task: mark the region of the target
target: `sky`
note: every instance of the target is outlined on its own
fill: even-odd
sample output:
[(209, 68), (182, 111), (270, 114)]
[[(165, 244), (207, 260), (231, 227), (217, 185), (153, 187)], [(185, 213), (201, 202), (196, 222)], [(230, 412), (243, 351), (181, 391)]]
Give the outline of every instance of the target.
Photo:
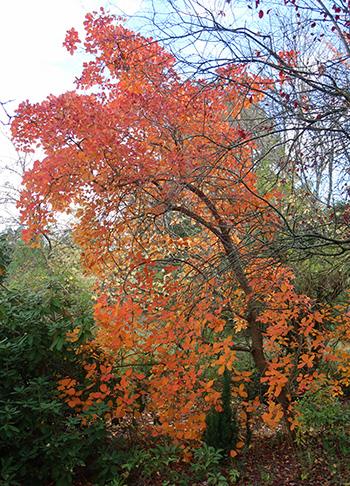
[[(13, 0), (1, 2), (0, 11), (0, 63), (1, 67), (0, 86), (0, 101), (6, 104), (7, 112), (12, 115), (20, 102), (29, 99), (32, 103), (41, 101), (51, 94), (57, 95), (66, 91), (74, 89), (74, 80), (80, 73), (82, 59), (76, 56), (71, 56), (63, 46), (66, 31), (74, 26), (79, 32), (83, 32), (83, 24), (86, 13), (98, 10), (102, 6), (117, 14), (124, 12), (129, 15), (135, 12), (140, 8), (142, 0), (116, 0), (112, 2), (105, 0)], [(5, 186), (9, 184), (17, 184), (18, 180), (5, 168), (14, 164), (18, 157), (12, 145), (8, 139), (8, 128), (0, 124), (0, 192), (6, 190)], [(1, 109), (0, 116), (0, 121), (7, 122), (6, 114)], [(4, 200), (0, 196), (0, 214), (5, 205)]]
[(0, 56), (3, 75), (0, 79), (0, 86), (1, 100), (13, 99), (17, 102), (27, 98), (33, 101), (39, 101), (49, 94), (58, 94), (64, 90), (73, 88), (74, 77), (79, 71), (79, 67), (75, 59), (62, 46), (66, 31), (74, 26), (78, 30), (83, 31), (83, 23), (86, 13), (98, 9), (102, 6), (109, 8), (114, 12), (119, 13), (118, 7), (129, 14), (138, 9), (141, 0), (116, 0), (112, 3), (104, 0), (13, 0), (9, 2), (3, 2), (0, 8)]

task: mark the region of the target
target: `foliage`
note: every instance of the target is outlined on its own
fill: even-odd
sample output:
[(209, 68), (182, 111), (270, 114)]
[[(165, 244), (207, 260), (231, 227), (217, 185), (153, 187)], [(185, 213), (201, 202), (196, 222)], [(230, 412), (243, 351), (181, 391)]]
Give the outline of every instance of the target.
[[(125, 456), (121, 449), (122, 444), (110, 437), (107, 424), (103, 417), (109, 406), (102, 403), (94, 405), (79, 417), (72, 413), (72, 409), (60, 400), (57, 393), (57, 383), (60, 375), (67, 373), (82, 375), (81, 365), (77, 351), (82, 343), (91, 337), (92, 318), (88, 315), (82, 316), (78, 319), (70, 316), (62, 301), (45, 288), (40, 292), (2, 290), (0, 297), (1, 327), (0, 358), (0, 378), (2, 385), (0, 391), (0, 447), (2, 484), (10, 486), (22, 484), (30, 485), (55, 483), (59, 486), (70, 485), (77, 474), (93, 478), (100, 484), (104, 484), (107, 479), (116, 475), (120, 470), (118, 466)], [(66, 339), (67, 333), (71, 331), (79, 325), (79, 337), (73, 344)], [(86, 425), (81, 425), (84, 418)]]
[(145, 450), (137, 446), (131, 451), (129, 459), (121, 467), (125, 470), (124, 477), (128, 478), (136, 473), (141, 477), (149, 478), (156, 473), (159, 476), (165, 480), (168, 476), (173, 479), (177, 476), (176, 472), (171, 469), (172, 464), (177, 463), (181, 460), (181, 449), (175, 444), (171, 444), (166, 443), (160, 444)]
[(201, 447), (194, 451), (194, 456), (195, 462), (191, 465), (191, 469), (195, 472), (196, 476), (201, 480), (207, 479), (208, 484), (217, 484), (221, 486), (226, 486), (227, 483), (224, 476), (219, 473), (219, 465), (222, 460), (221, 451), (211, 446), (207, 446), (205, 442)]
[(327, 451), (338, 451), (343, 455), (350, 455), (350, 440), (348, 430), (350, 415), (350, 409), (348, 403), (342, 403), (338, 398), (334, 396), (334, 391), (329, 383), (325, 382), (321, 383), (316, 382), (313, 387), (302, 396), (298, 402), (297, 408), (299, 429), (297, 439), (300, 444), (305, 446), (312, 436), (320, 437)]
[[(228, 486), (228, 481), (221, 471), (220, 466), (223, 458), (220, 452), (212, 447), (205, 444), (205, 443), (193, 450), (186, 452), (191, 455), (190, 463), (184, 461), (184, 457), (180, 447), (174, 444), (170, 445), (165, 444), (159, 444), (146, 450), (139, 447), (134, 448), (129, 459), (121, 466), (125, 471), (122, 476), (127, 480), (129, 484), (133, 484), (142, 478), (152, 482), (158, 479), (162, 481), (162, 486), (189, 486), (193, 484), (193, 481), (206, 481), (207, 484), (221, 486)], [(228, 473), (231, 481), (234, 482), (239, 478), (239, 472), (232, 468)]]
[(236, 412), (232, 410), (231, 397), (231, 377), (227, 370), (223, 374), (223, 388), (221, 394), (221, 399), (220, 410), (217, 410), (214, 406), (206, 418), (206, 427), (204, 435), (204, 439), (207, 445), (213, 447), (218, 450), (227, 458), (231, 451), (234, 452), (239, 441), (238, 438), (239, 431), (236, 416)]
[(6, 275), (4, 281), (6, 287), (13, 290), (30, 289), (34, 292), (37, 290), (42, 293), (45, 288), (49, 290), (55, 288), (56, 295), (66, 303), (71, 313), (82, 314), (92, 312), (92, 294), (90, 289), (95, 280), (84, 276), (80, 261), (80, 251), (72, 242), (69, 231), (54, 234), (40, 240), (40, 244), (28, 245), (21, 240), (21, 227), (16, 231), (12, 231), (2, 234), (10, 251), (6, 268)]
[(4, 233), (0, 235), (0, 282), (4, 282), (3, 281), (5, 277), (8, 265), (10, 263), (11, 259), (11, 254), (13, 250), (12, 249), (8, 242), (7, 234), (5, 233)]

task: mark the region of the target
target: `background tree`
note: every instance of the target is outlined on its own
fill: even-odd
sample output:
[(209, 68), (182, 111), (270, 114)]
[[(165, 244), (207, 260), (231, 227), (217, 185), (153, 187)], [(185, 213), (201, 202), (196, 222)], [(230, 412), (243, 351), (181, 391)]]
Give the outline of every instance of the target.
[[(246, 141), (255, 140), (260, 149), (251, 160), (255, 167), (270, 163), (271, 171), (265, 181), (267, 192), (276, 185), (289, 195), (289, 204), (276, 208), (280, 224), (276, 240), (283, 251), (286, 247), (299, 255), (314, 254), (326, 256), (341, 254), (349, 249), (348, 201), (349, 193), (348, 161), (349, 145), (348, 131), (349, 117), (348, 111), (349, 83), (349, 8), (345, 1), (302, 2), (292, 1), (263, 2), (237, 1), (218, 2), (213, 5), (200, 1), (186, 0), (182, 2), (168, 1), (165, 13), (155, 2), (152, 16), (140, 19), (144, 29), (148, 26), (176, 58), (178, 69), (188, 76), (203, 76), (214, 83), (224, 79), (229, 80), (219, 68), (226, 65), (245, 65), (250, 67), (252, 73), (269, 81), (265, 96), (260, 105), (260, 117), (257, 111), (250, 119)], [(242, 93), (249, 98), (258, 88), (241, 80)], [(340, 201), (345, 207), (341, 217), (335, 208)], [(271, 134), (275, 134), (275, 141), (271, 144)]]

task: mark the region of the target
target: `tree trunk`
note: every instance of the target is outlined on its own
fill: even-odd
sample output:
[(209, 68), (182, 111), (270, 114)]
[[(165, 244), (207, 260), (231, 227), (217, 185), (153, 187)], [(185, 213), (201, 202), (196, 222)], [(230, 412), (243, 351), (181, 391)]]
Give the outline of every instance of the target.
[[(255, 363), (263, 378), (268, 368), (268, 362), (266, 359), (263, 346), (263, 336), (259, 324), (257, 320), (258, 316), (257, 304), (253, 295), (252, 290), (242, 266), (240, 256), (238, 250), (227, 233), (222, 239), (231, 269), (236, 277), (248, 300), (247, 308), (248, 314), (247, 318), (252, 342), (251, 353)], [(292, 423), (289, 419), (293, 419), (293, 414), (290, 408), (290, 398), (283, 387), (276, 401), (281, 405), (284, 415), (284, 420), (288, 435), (289, 442), (293, 445), (295, 438), (295, 432), (291, 428)]]

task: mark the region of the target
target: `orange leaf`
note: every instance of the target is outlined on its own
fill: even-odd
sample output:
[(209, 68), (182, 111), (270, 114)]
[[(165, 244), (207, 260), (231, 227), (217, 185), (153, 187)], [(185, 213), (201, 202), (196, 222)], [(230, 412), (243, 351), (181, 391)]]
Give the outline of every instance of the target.
[(241, 418), (244, 420), (248, 419), (247, 418), (247, 415), (245, 411), (241, 411), (240, 414)]
[(287, 292), (288, 288), (283, 282), (280, 287), (282, 292), (285, 293)]

